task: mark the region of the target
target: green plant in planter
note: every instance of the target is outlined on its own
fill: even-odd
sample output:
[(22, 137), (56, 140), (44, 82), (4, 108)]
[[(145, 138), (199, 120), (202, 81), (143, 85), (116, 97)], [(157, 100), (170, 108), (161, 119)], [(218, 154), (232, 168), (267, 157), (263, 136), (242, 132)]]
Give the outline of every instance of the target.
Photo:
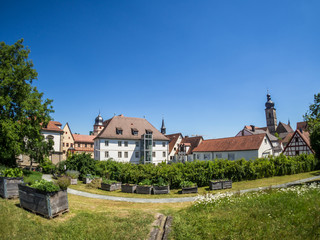
[(80, 174), (78, 171), (72, 170), (67, 170), (66, 172), (66, 176), (67, 176), (73, 179), (78, 179), (78, 178)]
[(148, 179), (144, 179), (144, 180), (138, 183), (138, 185), (143, 186), (151, 186), (152, 185), (152, 181)]
[(23, 171), (21, 169), (17, 168), (9, 168), (2, 170), (2, 171), (0, 176), (5, 177), (11, 177), (15, 178), (18, 177), (22, 177), (23, 175)]
[(180, 183), (180, 187), (182, 188), (195, 187), (198, 185), (196, 183), (189, 181), (183, 181)]
[(119, 182), (115, 180), (105, 179), (106, 178), (102, 179), (102, 183), (107, 184), (113, 184)]
[(37, 181), (29, 187), (31, 187), (37, 189), (43, 192), (55, 192), (60, 190), (60, 187), (52, 182), (47, 181), (43, 179), (39, 181)]
[(95, 178), (90, 182), (92, 183), (87, 184), (86, 187), (89, 188), (101, 188), (101, 182), (102, 182), (101, 178)]
[(65, 176), (58, 178), (58, 180), (56, 182), (56, 183), (60, 188), (62, 190), (66, 190), (71, 183), (70, 178), (66, 176)]
[(155, 182), (154, 180), (153, 185), (161, 187), (164, 186), (168, 186), (169, 185), (167, 181), (166, 181), (161, 177), (159, 177)]

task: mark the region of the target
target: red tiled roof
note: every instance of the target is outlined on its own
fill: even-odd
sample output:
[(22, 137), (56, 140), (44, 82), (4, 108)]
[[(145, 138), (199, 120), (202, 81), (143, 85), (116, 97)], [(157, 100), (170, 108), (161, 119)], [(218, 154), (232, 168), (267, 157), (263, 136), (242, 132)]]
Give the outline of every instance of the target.
[(95, 136), (93, 135), (84, 135), (76, 134), (72, 134), (75, 143), (79, 142), (90, 143), (94, 143), (94, 140), (93, 140)]
[(186, 137), (182, 139), (181, 144), (190, 143), (191, 145), (187, 153), (187, 154), (191, 154), (194, 150), (195, 148), (199, 146), (199, 144), (203, 141), (203, 137), (201, 136), (198, 136), (194, 137)]
[(281, 141), (283, 144), (284, 145), (286, 146), (287, 144), (291, 139), (294, 134), (295, 133), (288, 133), (285, 138), (284, 137)]
[(171, 152), (180, 136), (182, 137), (182, 134), (180, 133), (174, 133), (176, 134), (165, 135), (166, 137), (170, 139), (169, 146), (169, 153), (171, 153)]
[(255, 150), (259, 149), (263, 140), (266, 135), (267, 134), (255, 134), (257, 135), (253, 135), (234, 137), (217, 139), (205, 140), (196, 148), (192, 151), (197, 152), (215, 152), (234, 151)]
[(53, 131), (62, 132), (64, 131), (60, 128), (58, 127), (63, 125), (59, 122), (55, 121), (49, 121), (47, 126), (46, 127), (42, 127), (42, 130), (47, 131)]
[(297, 122), (297, 125), (296, 129), (298, 130), (303, 129), (301, 130), (306, 131), (307, 126), (307, 122)]
[(290, 142), (293, 141), (293, 138), (296, 133), (299, 135), (300, 135), (300, 136), (311, 150), (311, 151), (315, 152), (314, 151), (311, 147), (310, 142), (309, 132), (306, 131), (300, 132), (301, 131), (297, 129), (294, 133), (292, 133), (291, 137), (286, 146), (284, 150), (282, 151), (285, 152), (287, 148), (288, 147)]

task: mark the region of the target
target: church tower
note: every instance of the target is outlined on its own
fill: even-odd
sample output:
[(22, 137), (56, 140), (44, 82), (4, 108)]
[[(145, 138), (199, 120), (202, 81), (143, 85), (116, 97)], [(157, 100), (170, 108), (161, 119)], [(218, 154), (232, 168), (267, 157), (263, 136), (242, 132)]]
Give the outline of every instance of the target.
[(166, 133), (166, 129), (164, 123), (164, 119), (162, 119), (161, 133), (165, 135)]
[(277, 127), (277, 123), (276, 110), (274, 107), (274, 103), (271, 99), (271, 97), (269, 93), (267, 95), (267, 101), (265, 104), (266, 108), (265, 110), (267, 126), (268, 129), (271, 134), (275, 134)]
[(103, 128), (103, 119), (100, 114), (99, 112), (99, 114), (95, 119), (94, 130), (93, 135), (97, 136), (102, 130)]

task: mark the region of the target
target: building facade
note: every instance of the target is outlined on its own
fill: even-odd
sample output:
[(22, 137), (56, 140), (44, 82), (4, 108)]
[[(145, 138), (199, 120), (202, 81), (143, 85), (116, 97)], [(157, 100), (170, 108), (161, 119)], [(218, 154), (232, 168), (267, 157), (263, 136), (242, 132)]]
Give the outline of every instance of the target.
[(90, 154), (93, 159), (94, 157), (94, 140), (92, 140), (96, 137), (93, 135), (87, 135), (73, 134), (74, 142), (74, 152), (81, 154), (81, 153), (85, 153)]
[(63, 160), (66, 160), (70, 151), (74, 146), (74, 140), (73, 135), (71, 131), (70, 127), (68, 123), (67, 122), (63, 129), (62, 143), (63, 155)]

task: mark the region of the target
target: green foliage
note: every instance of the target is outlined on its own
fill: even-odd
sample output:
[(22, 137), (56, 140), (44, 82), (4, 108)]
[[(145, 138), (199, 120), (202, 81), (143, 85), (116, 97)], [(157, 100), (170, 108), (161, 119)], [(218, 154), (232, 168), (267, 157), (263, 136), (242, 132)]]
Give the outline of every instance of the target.
[(145, 165), (139, 164), (122, 163), (109, 160), (107, 161), (97, 162), (98, 168), (102, 168), (107, 171), (111, 179), (113, 179), (123, 183), (137, 183), (141, 182), (145, 179), (151, 180), (154, 184), (158, 182), (160, 178), (169, 184), (172, 189), (179, 188), (182, 182), (187, 180), (196, 183), (198, 187), (208, 186), (210, 180), (215, 179), (229, 179), (233, 181), (237, 181), (258, 179), (267, 177), (287, 175), (311, 171), (318, 169), (318, 160), (312, 155), (301, 155), (294, 157), (288, 157), (284, 155), (279, 155), (281, 156), (266, 158), (261, 158), (249, 161), (243, 159), (232, 161), (221, 159), (217, 159), (210, 161), (200, 161), (188, 162), (184, 164), (180, 163), (175, 163), (168, 165), (164, 163), (158, 164), (157, 166), (150, 164)]
[(168, 182), (166, 181), (161, 177), (160, 176), (157, 180), (153, 181), (153, 185), (161, 187), (159, 186), (168, 186)]
[(60, 190), (60, 187), (52, 182), (44, 180), (45, 179), (41, 179), (43, 180), (37, 181), (31, 185), (29, 186), (31, 187), (39, 190), (43, 192), (55, 192)]
[(34, 171), (26, 170), (24, 168), (23, 173), (23, 178), (24, 182), (29, 184), (30, 185), (36, 182), (36, 181), (40, 181), (42, 178), (42, 174), (43, 173)]
[[(83, 175), (90, 174), (95, 175), (96, 171), (96, 161), (93, 159), (92, 158), (90, 154), (83, 153), (81, 154), (74, 154), (68, 158), (65, 162), (66, 168), (79, 171), (81, 175)], [(59, 171), (60, 169), (60, 164), (59, 166)]]
[(6, 177), (13, 177), (11, 178), (22, 177), (23, 175), (23, 171), (21, 169), (17, 168), (8, 168), (1, 171), (1, 176)]
[(60, 188), (62, 190), (66, 190), (70, 184), (71, 182), (69, 177), (65, 176), (58, 178), (56, 182), (56, 183)]
[(66, 172), (66, 176), (67, 176), (73, 179), (78, 179), (79, 175), (80, 175), (79, 171), (71, 170), (67, 170)]
[(115, 180), (111, 180), (109, 179), (103, 178), (102, 181), (102, 183), (109, 184), (113, 184), (119, 182)]
[(93, 179), (89, 184), (86, 184), (86, 187), (89, 188), (101, 188), (101, 184), (102, 180), (101, 178), (97, 178)]
[(152, 185), (152, 181), (148, 179), (146, 179), (142, 180), (142, 181), (138, 183), (138, 185), (145, 186), (151, 186)]
[(43, 100), (43, 93), (39, 92), (36, 87), (32, 86), (33, 81), (37, 78), (37, 72), (33, 67), (33, 63), (28, 58), (30, 50), (24, 48), (22, 39), (11, 45), (7, 45), (3, 42), (0, 42), (0, 163), (9, 166), (16, 166), (16, 157), (20, 154), (25, 154), (30, 155), (31, 161), (41, 162), (44, 156), (48, 154), (52, 147), (52, 141), (44, 141), (44, 137), (40, 132), (42, 125), (46, 125), (50, 119), (49, 114), (53, 112), (51, 104), (52, 100), (47, 99)]
[(39, 168), (40, 167), (42, 168), (42, 172), (46, 174), (49, 174), (55, 172), (56, 168), (56, 166), (47, 158), (45, 158), (43, 162), (39, 164)]
[(183, 181), (180, 183), (180, 187), (183, 188), (192, 187), (196, 187), (197, 186), (196, 183), (189, 181)]
[(307, 122), (307, 126), (308, 130), (310, 133), (310, 140), (311, 146), (314, 151), (317, 158), (320, 159), (320, 93), (314, 95), (314, 104), (309, 105), (309, 109), (307, 112), (304, 116), (304, 120)]

